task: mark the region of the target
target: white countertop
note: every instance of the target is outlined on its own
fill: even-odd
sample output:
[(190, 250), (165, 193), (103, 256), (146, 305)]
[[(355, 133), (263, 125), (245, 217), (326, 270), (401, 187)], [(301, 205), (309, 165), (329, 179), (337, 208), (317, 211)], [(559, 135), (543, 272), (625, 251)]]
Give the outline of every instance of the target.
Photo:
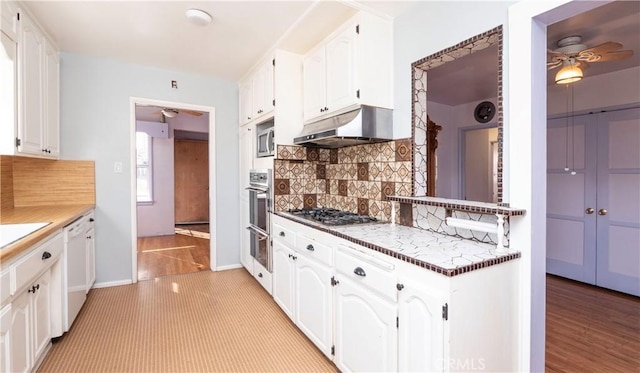
[(37, 223), (7, 224), (0, 224), (0, 248), (5, 247), (14, 242), (44, 227), (50, 224), (50, 222), (39, 222)]
[(388, 223), (389, 224), (368, 224), (332, 227), (328, 228), (361, 241), (367, 242), (388, 250), (446, 269), (454, 269), (515, 253), (518, 251), (507, 249), (503, 252), (497, 253), (495, 245), (454, 237), (425, 230)]
[(519, 257), (519, 251), (507, 248), (497, 253), (495, 245), (442, 234), (417, 228), (388, 223), (377, 223), (339, 226), (328, 226), (287, 213), (279, 212), (281, 216), (319, 229), (343, 238), (349, 237), (366, 247), (373, 245), (375, 250), (410, 262), (414, 259), (425, 264), (418, 264), (424, 267), (436, 267), (432, 270), (442, 271), (450, 276), (481, 268), (486, 265), (498, 264), (502, 259), (509, 260)]

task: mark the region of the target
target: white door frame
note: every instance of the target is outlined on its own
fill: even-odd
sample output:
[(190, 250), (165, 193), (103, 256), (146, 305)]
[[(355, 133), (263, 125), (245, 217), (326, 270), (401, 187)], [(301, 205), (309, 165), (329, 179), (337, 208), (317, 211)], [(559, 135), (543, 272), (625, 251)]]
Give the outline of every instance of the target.
[(191, 110), (209, 113), (209, 211), (210, 227), (215, 227), (210, 232), (210, 267), (213, 272), (216, 267), (216, 232), (215, 228), (217, 219), (216, 214), (216, 184), (215, 161), (215, 109), (214, 107), (167, 101), (135, 97), (130, 97), (130, 146), (131, 192), (130, 199), (131, 207), (132, 271), (132, 283), (138, 282), (137, 243), (137, 227), (136, 164), (136, 144), (135, 140), (136, 124), (136, 119), (135, 108), (137, 104), (141, 105), (167, 107), (186, 110)]
[(504, 201), (528, 211), (524, 217), (511, 220), (510, 231), (510, 244), (521, 252), (520, 267), (520, 329), (517, 333), (520, 337), (519, 371), (545, 371), (545, 365), (546, 233), (546, 135), (547, 75), (546, 62), (547, 36), (546, 29), (548, 25), (603, 5), (612, 1), (586, 1), (552, 0), (545, 1), (523, 0), (509, 7), (505, 49), (505, 66), (507, 82), (503, 88), (505, 125), (504, 130), (503, 167)]

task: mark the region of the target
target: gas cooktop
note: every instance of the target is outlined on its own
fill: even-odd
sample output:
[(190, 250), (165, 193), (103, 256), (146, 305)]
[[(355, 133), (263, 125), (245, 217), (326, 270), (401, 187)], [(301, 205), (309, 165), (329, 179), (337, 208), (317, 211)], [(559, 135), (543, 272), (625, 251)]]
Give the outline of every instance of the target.
[(316, 208), (312, 209), (302, 209), (290, 210), (289, 212), (295, 216), (332, 226), (341, 225), (362, 224), (375, 222), (379, 221), (376, 218), (364, 215), (360, 215), (347, 211), (343, 211), (331, 208)]

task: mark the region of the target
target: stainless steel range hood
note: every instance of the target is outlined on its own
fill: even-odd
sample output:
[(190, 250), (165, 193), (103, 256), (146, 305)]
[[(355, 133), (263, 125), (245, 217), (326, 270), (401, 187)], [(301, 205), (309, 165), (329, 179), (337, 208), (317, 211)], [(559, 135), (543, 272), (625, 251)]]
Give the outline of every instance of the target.
[(348, 112), (314, 122), (305, 124), (302, 131), (298, 137), (294, 138), (294, 144), (301, 145), (310, 145), (327, 148), (335, 148), (366, 143), (379, 142), (392, 140), (393, 131), (392, 114), (392, 110), (390, 109), (368, 106), (363, 105), (356, 109)]

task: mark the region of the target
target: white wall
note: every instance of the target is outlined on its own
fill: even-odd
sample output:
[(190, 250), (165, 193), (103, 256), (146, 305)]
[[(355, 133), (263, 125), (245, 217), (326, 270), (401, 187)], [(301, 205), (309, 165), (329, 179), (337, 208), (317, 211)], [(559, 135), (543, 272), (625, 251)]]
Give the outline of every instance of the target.
[(497, 126), (496, 116), (492, 122), (485, 124), (481, 124), (476, 121), (474, 117), (474, 110), (478, 103), (485, 101), (489, 101), (496, 104), (496, 98), (487, 98), (482, 100), (476, 101), (455, 106), (450, 106), (432, 102), (427, 102), (427, 109), (430, 119), (444, 128), (438, 133), (437, 166), (436, 195), (443, 198), (461, 199), (459, 188), (460, 178), (459, 165), (461, 129), (480, 127), (486, 127), (486, 125), (492, 125)]
[[(216, 231), (217, 266), (239, 264), (239, 239), (238, 215), (236, 203), (238, 199), (238, 140), (237, 136), (238, 110), (238, 93), (236, 83), (213, 78), (62, 52), (61, 57), (61, 127), (62, 159), (96, 160), (96, 215), (97, 245), (96, 262), (98, 283), (105, 283), (132, 280), (131, 259), (132, 255), (131, 218), (131, 181), (130, 158), (130, 96), (216, 107), (216, 124), (215, 149), (217, 190), (216, 195), (217, 208)], [(114, 173), (114, 162), (123, 162), (123, 173)], [(179, 90), (170, 88), (170, 80), (178, 80)]]
[(417, 60), (454, 45), (471, 37), (502, 25), (504, 31), (507, 26), (507, 9), (515, 1), (427, 1), (419, 2), (404, 13), (397, 16), (394, 21), (394, 138), (399, 139), (411, 136), (411, 64)]
[[(587, 69), (585, 78), (573, 84), (574, 96), (574, 112), (579, 112), (592, 109), (598, 109), (640, 103), (640, 66), (605, 74), (589, 77)], [(556, 84), (548, 86), (547, 114), (551, 116), (560, 114), (564, 114), (567, 110), (567, 95), (566, 86)]]

